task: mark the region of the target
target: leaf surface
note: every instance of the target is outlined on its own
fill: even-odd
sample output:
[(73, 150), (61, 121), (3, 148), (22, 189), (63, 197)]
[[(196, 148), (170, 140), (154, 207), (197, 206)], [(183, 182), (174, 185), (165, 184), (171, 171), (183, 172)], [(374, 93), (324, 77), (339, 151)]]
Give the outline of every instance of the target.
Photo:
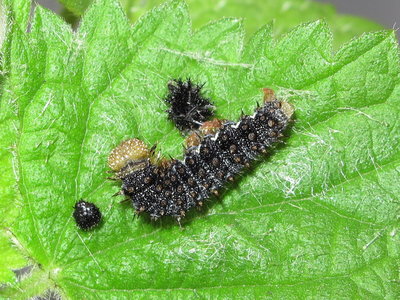
[[(3, 79), (1, 102), (2, 132), (15, 127), (14, 135), (7, 135), (14, 148), (21, 205), (16, 223), (11, 224), (10, 230), (27, 254), (40, 268), (33, 272), (33, 278), (42, 283), (41, 289), (58, 287), (63, 295), (73, 299), (114, 298), (178, 298), (199, 296), (218, 298), (242, 297), (301, 298), (310, 297), (395, 298), (399, 292), (399, 187), (396, 183), (400, 180), (399, 123), (399, 51), (393, 32), (384, 31), (366, 34), (346, 44), (336, 54), (332, 50), (331, 33), (326, 23), (320, 21), (300, 25), (278, 39), (273, 39), (271, 26), (262, 27), (246, 44), (242, 21), (228, 18), (213, 22), (193, 33), (186, 3), (171, 1), (149, 12), (132, 27), (115, 1), (97, 0), (86, 13), (76, 34), (58, 16), (37, 6), (30, 34), (16, 29), (8, 37), (8, 70)], [(262, 97), (261, 88), (269, 87), (295, 106), (295, 121), (285, 143), (226, 191), (220, 201), (214, 200), (204, 212), (192, 212), (182, 230), (169, 219), (157, 224), (133, 216), (133, 210), (112, 196), (119, 188), (119, 184), (107, 181), (107, 157), (112, 148), (126, 138), (135, 137), (145, 140), (150, 146), (156, 142), (164, 155), (181, 156), (183, 138), (168, 120), (163, 101), (169, 79), (190, 77), (196, 82), (205, 82), (204, 93), (215, 101), (218, 117), (237, 120), (242, 108), (250, 114)], [(104, 215), (103, 225), (91, 232), (78, 231), (72, 217), (72, 205), (81, 198), (97, 203)], [(20, 282), (26, 293), (34, 288), (30, 281)], [(17, 286), (12, 292), (21, 298)], [(9, 124), (8, 114), (15, 126)]]
[[(23, 0), (18, 0), (14, 1), (6, 1), (0, 5), (0, 54), (0, 68), (1, 72), (0, 79), (1, 94), (0, 107), (0, 125), (2, 129), (0, 133), (0, 171), (2, 175), (0, 178), (0, 212), (2, 216), (0, 220), (0, 261), (0, 283), (11, 283), (15, 282), (15, 273), (12, 271), (23, 267), (28, 263), (26, 259), (27, 253), (17, 241), (10, 230), (11, 226), (15, 221), (22, 204), (18, 187), (16, 181), (19, 175), (16, 151), (15, 152), (19, 126), (18, 117), (22, 113), (24, 105), (23, 103), (27, 96), (21, 89), (24, 84), (28, 84), (32, 79), (25, 78), (21, 80), (16, 78), (21, 78), (23, 73), (26, 69), (25, 61), (20, 61), (27, 58), (23, 40), (23, 31), (26, 30), (30, 6), (30, 2)], [(10, 242), (14, 239), (14, 245)]]

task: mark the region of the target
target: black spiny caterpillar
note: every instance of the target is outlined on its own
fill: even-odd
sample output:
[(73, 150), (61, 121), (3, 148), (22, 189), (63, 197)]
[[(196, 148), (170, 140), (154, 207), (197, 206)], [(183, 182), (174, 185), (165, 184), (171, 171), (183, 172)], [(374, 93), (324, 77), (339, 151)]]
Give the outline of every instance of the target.
[(218, 191), (229, 181), (233, 181), (235, 177), (282, 137), (284, 131), (287, 127), (293, 113), (292, 107), (286, 102), (277, 101), (270, 89), (264, 89), (266, 97), (263, 106), (257, 108), (252, 116), (243, 115), (238, 122), (215, 120), (204, 123), (198, 132), (188, 137), (187, 142), (188, 147), (182, 160), (171, 159), (173, 160), (158, 159), (154, 153), (154, 149), (150, 149), (141, 141), (137, 139), (132, 139), (125, 141), (112, 151), (108, 159), (110, 168), (115, 172), (116, 178), (122, 180), (122, 189), (120, 193), (130, 198), (137, 213), (148, 213), (154, 220), (164, 216), (171, 216), (180, 221), (187, 211), (196, 206), (201, 206), (213, 194), (218, 195)]
[(169, 93), (164, 101), (171, 106), (167, 111), (169, 119), (173, 121), (178, 129), (183, 132), (187, 132), (199, 128), (201, 124), (214, 115), (213, 111), (214, 107), (210, 101), (210, 99), (204, 97), (201, 92), (203, 85), (194, 84), (189, 78), (186, 82), (179, 79), (177, 80), (173, 80), (168, 83), (168, 87)]

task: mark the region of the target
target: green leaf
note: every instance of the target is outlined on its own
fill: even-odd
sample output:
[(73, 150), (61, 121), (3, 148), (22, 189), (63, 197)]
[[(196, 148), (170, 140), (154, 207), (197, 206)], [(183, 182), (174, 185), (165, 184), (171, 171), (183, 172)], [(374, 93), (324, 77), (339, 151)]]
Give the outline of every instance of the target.
[(4, 284), (10, 284), (14, 283), (16, 279), (13, 270), (16, 270), (26, 265), (27, 263), (20, 251), (11, 243), (10, 238), (4, 228), (0, 233), (0, 250), (3, 256), (0, 260), (0, 282)]
[(28, 24), (30, 8), (31, 6), (31, 1), (27, 0), (3, 0), (5, 7), (8, 6), (12, 9), (12, 13), (14, 18), (15, 18), (17, 26), (19, 26), (22, 31), (26, 30)]
[(59, 0), (59, 2), (63, 4), (67, 9), (76, 15), (80, 15), (83, 14), (88, 7), (93, 1), (94, 0)]
[(6, 35), (7, 27), (7, 20), (6, 11), (6, 7), (2, 5), (0, 5), (0, 49), (2, 49), (2, 46)]
[[(187, 5), (180, 1), (170, 1), (144, 15), (132, 29), (116, 1), (98, 0), (86, 13), (78, 30), (74, 32), (56, 15), (38, 6), (34, 14), (30, 33), (21, 32), (18, 24), (7, 37), (6, 70), (3, 80), (0, 104), (0, 131), (13, 146), (21, 204), (16, 222), (8, 226), (13, 239), (36, 266), (31, 277), (0, 293), (12, 298), (25, 298), (57, 287), (65, 297), (75, 299), (110, 298), (186, 298), (193, 297), (216, 298), (395, 298), (399, 293), (399, 213), (400, 147), (400, 115), (399, 52), (393, 32), (384, 31), (366, 34), (343, 46), (337, 53), (333, 53), (331, 33), (326, 23), (320, 21), (300, 25), (278, 39), (272, 39), (272, 25), (264, 26), (245, 44), (242, 21), (230, 18), (215, 21), (192, 33)], [(151, 144), (158, 143), (163, 155), (181, 156), (183, 138), (168, 120), (162, 99), (166, 92), (168, 79), (189, 76), (198, 83), (205, 82), (204, 93), (215, 101), (219, 118), (238, 119), (241, 109), (251, 113), (262, 98), (261, 87), (274, 88), (279, 96), (295, 106), (295, 121), (286, 142), (227, 191), (219, 201), (214, 200), (203, 213), (193, 212), (187, 219), (182, 230), (174, 222), (151, 223), (142, 218), (133, 218), (133, 209), (112, 197), (120, 185), (106, 180), (108, 152), (125, 138), (137, 137)], [(91, 232), (81, 232), (75, 225), (72, 216), (72, 205), (81, 198), (95, 202), (105, 215), (103, 225)], [(8, 177), (12, 172), (12, 164), (2, 170)], [(10, 201), (1, 197), (2, 206), (11, 207)]]
[[(15, 13), (10, 8), (8, 1), (1, 6), (0, 43), (1, 54), (0, 61), (0, 81), (1, 91), (0, 114), (0, 123), (2, 129), (0, 133), (0, 172), (2, 175), (0, 178), (0, 211), (1, 216), (0, 223), (0, 261), (0, 283), (11, 283), (15, 282), (15, 274), (11, 271), (26, 266), (27, 262), (25, 258), (26, 253), (17, 249), (18, 244), (10, 243), (15, 238), (9, 228), (13, 223), (21, 207), (21, 199), (16, 180), (18, 176), (17, 159), (15, 151), (16, 141), (18, 133), (18, 115), (21, 110), (23, 105), (19, 108), (17, 102), (21, 100), (21, 104), (24, 97), (20, 92), (21, 91), (15, 79), (20, 76), (23, 68), (21, 62), (15, 56), (15, 49), (22, 49), (21, 38), (21, 29), (26, 28), (27, 24), (27, 17), (29, 13), (28, 1), (17, 1), (11, 2), (13, 8), (19, 11)], [(24, 54), (21, 50), (18, 54), (23, 58)], [(3, 82), (6, 76), (8, 77), (8, 82)], [(16, 20), (15, 24), (12, 23), (12, 17)], [(9, 38), (5, 39), (7, 35)]]
[[(274, 30), (276, 34), (280, 35), (288, 31), (293, 27), (304, 22), (314, 21), (323, 18), (331, 25), (335, 38), (335, 48), (339, 48), (343, 43), (364, 32), (382, 29), (382, 26), (369, 20), (354, 16), (337, 14), (335, 9), (332, 5), (322, 4), (317, 2), (306, 0), (276, 0), (272, 1), (252, 0), (232, 0), (226, 1), (204, 0), (188, 0), (191, 15), (194, 27), (199, 28), (207, 23), (211, 20), (215, 20), (224, 17), (229, 17), (244, 18), (246, 31), (249, 36), (253, 34), (256, 30), (264, 24), (273, 20), (275, 23)], [(157, 5), (164, 1), (158, 0), (143, 1), (135, 0), (120, 0), (130, 20), (134, 22), (147, 11)], [(60, 0), (65, 6), (77, 15), (81, 15), (93, 0)]]

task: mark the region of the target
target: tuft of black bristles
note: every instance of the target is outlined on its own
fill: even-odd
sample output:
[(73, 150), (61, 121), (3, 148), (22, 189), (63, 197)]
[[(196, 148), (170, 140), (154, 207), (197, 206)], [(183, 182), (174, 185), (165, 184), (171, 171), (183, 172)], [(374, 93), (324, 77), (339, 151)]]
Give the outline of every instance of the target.
[(189, 79), (183, 82), (180, 78), (176, 80), (173, 80), (168, 83), (168, 87), (169, 93), (164, 100), (170, 107), (167, 111), (169, 119), (173, 121), (178, 129), (185, 133), (199, 128), (202, 123), (206, 121), (214, 115), (214, 107), (210, 100), (202, 95), (201, 89), (204, 85), (195, 84)]
[(91, 229), (99, 224), (101, 220), (102, 216), (102, 215), (98, 207), (94, 204), (93, 203), (82, 200), (81, 200), (75, 204), (74, 209), (73, 216), (76, 222), (76, 223), (80, 228), (81, 229), (86, 231)]

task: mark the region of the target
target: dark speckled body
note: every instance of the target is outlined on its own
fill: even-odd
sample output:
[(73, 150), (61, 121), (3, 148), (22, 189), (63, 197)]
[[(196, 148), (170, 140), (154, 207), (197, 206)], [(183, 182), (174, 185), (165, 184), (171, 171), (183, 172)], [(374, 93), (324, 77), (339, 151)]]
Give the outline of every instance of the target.
[(216, 134), (203, 136), (199, 145), (187, 148), (183, 160), (172, 160), (157, 166), (148, 162), (147, 166), (142, 169), (133, 172), (122, 178), (123, 183), (122, 192), (129, 197), (138, 213), (146, 212), (155, 219), (165, 216), (171, 216), (179, 220), (184, 217), (187, 211), (196, 206), (201, 206), (213, 194), (217, 195), (219, 190), (229, 181), (233, 180), (242, 170), (256, 160), (283, 136), (283, 132), (287, 127), (292, 114), (282, 109), (282, 102), (275, 100), (266, 102), (263, 106), (258, 108), (252, 116), (243, 115), (238, 122), (226, 121)]

